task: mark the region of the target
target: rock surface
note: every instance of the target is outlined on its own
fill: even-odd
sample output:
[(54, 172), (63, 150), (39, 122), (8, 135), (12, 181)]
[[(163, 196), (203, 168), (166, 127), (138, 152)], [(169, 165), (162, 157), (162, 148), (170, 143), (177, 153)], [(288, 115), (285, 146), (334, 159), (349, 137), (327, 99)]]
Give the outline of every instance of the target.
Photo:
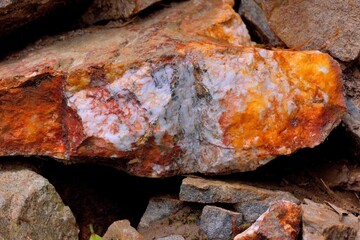
[(125, 19), (131, 17), (141, 11), (155, 3), (162, 0), (94, 0), (85, 12), (82, 17), (83, 22), (89, 25), (96, 23), (100, 21), (109, 20)]
[(60, 197), (57, 193), (52, 185), (45, 179), (41, 176), (30, 170), (21, 168), (11, 168), (0, 165), (0, 239), (37, 239), (60, 240), (73, 240), (78, 239), (79, 230), (74, 217), (69, 207), (65, 206)]
[(316, 49), (328, 52), (334, 57), (344, 61), (350, 61), (359, 57), (360, 51), (360, 1), (324, 0), (318, 0), (314, 1), (308, 0), (303, 1), (297, 0), (282, 1), (276, 0), (257, 0), (264, 11), (269, 23), (270, 27), (279, 38), (290, 48), (311, 49)]
[[(260, 239), (269, 240), (295, 240), (300, 232), (301, 210), (299, 206), (291, 202), (285, 201), (278, 201), (272, 203), (269, 209), (264, 214), (260, 216), (258, 220), (246, 230), (235, 237), (234, 240), (256, 240)], [(317, 239), (316, 237), (311, 239)]]
[(340, 120), (345, 110), (339, 66), (328, 56), (315, 51), (297, 52), (278, 50), (272, 51), (243, 46), (252, 46), (246, 28), (232, 8), (231, 1), (212, 0), (208, 1), (191, 1), (176, 3), (153, 16), (136, 20), (125, 26), (114, 25), (77, 31), (38, 44), (0, 63), (0, 155), (43, 155), (58, 158), (64, 162), (79, 161), (96, 161), (125, 170), (134, 175), (156, 177), (195, 172), (210, 174), (253, 170), (280, 155), (285, 155), (305, 147), (313, 147), (321, 143)]
[(156, 239), (158, 240), (185, 240), (185, 238), (180, 235), (173, 235), (165, 237), (161, 238)]
[(117, 240), (115, 239), (123, 240), (121, 239), (128, 240), (142, 240), (144, 239), (142, 235), (137, 232), (136, 229), (131, 226), (129, 221), (127, 220), (119, 220), (110, 225), (110, 226), (106, 232), (103, 237), (103, 240)]
[(219, 207), (213, 206), (205, 206), (202, 211), (201, 218), (201, 228), (206, 234), (208, 239), (210, 240), (227, 239), (231, 239), (237, 234), (236, 230), (239, 228), (242, 223), (242, 214), (240, 213), (230, 211)]
[(302, 204), (301, 207), (303, 214), (302, 216), (303, 240), (311, 240), (315, 239), (322, 240), (333, 239), (356, 240), (360, 239), (359, 218), (358, 218), (351, 214), (334, 206), (315, 203), (305, 198), (305, 204)]

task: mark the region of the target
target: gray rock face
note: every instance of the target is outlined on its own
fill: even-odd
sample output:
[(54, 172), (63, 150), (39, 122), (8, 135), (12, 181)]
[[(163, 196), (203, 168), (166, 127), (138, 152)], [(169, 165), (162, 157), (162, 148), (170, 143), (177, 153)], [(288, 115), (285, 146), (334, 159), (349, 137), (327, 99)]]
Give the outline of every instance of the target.
[(242, 214), (226, 210), (219, 207), (213, 206), (204, 206), (201, 216), (201, 228), (207, 236), (209, 240), (228, 239), (235, 237), (237, 233), (233, 231), (242, 225)]
[(74, 217), (69, 207), (65, 206), (55, 189), (46, 179), (32, 171), (25, 169), (2, 169), (0, 165), (0, 214), (1, 218), (0, 225), (0, 239), (35, 239), (58, 240), (73, 240), (78, 239), (78, 235), (79, 231)]
[(131, 226), (129, 221), (127, 220), (120, 220), (111, 224), (107, 231), (106, 232), (103, 237), (103, 240), (113, 240), (117, 239), (132, 240), (142, 240), (144, 239), (142, 235), (137, 232), (136, 229)]
[(301, 205), (302, 211), (303, 240), (315, 240), (313, 239), (322, 240), (334, 239), (339, 240), (356, 240), (360, 239), (359, 223), (359, 219), (353, 215), (337, 207), (333, 206), (333, 207), (322, 204), (315, 203), (311, 201), (306, 199), (304, 204)]
[(328, 52), (334, 57), (344, 61), (350, 61), (355, 59), (359, 56), (360, 50), (360, 1), (324, 0), (306, 0), (302, 1), (296, 0), (283, 1), (275, 0), (258, 0), (267, 17), (270, 27), (279, 38), (290, 48), (311, 49), (316, 49)]
[(185, 238), (180, 235), (173, 235), (169, 236), (156, 239), (158, 240), (185, 240)]

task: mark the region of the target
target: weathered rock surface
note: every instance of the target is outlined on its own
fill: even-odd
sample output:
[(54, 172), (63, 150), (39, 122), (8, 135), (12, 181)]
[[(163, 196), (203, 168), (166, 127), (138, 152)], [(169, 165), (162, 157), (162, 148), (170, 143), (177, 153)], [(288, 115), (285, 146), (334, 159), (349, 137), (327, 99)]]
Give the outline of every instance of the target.
[(122, 27), (111, 26), (77, 31), (48, 41), (43, 41), (0, 64), (0, 155), (46, 155), (67, 161), (96, 161), (96, 157), (100, 157), (99, 162), (123, 169), (135, 175), (156, 177), (195, 172), (209, 173), (226, 173), (252, 170), (280, 155), (289, 154), (300, 148), (313, 147), (322, 142), (332, 129), (337, 125), (345, 111), (339, 67), (329, 56), (315, 51), (297, 52), (278, 50), (273, 51), (248, 47), (252, 45), (246, 29), (239, 17), (232, 9), (230, 1), (212, 0), (208, 1), (189, 1), (174, 4), (153, 16), (135, 21)]
[(265, 12), (270, 26), (274, 33), (290, 48), (311, 49), (316, 49), (328, 52), (334, 57), (344, 61), (350, 61), (356, 59), (360, 53), (360, 1), (320, 0), (313, 1), (307, 0), (303, 1), (297, 0), (282, 1), (276, 0), (256, 0)]
[(31, 170), (19, 168), (8, 168), (0, 165), (0, 239), (37, 239), (60, 240), (73, 240), (78, 239), (79, 230), (74, 217), (69, 207), (65, 206), (60, 197), (57, 193), (52, 185), (45, 179)]
[(140, 233), (144, 236), (144, 239), (156, 239), (166, 237), (170, 235), (180, 235), (188, 239), (206, 239), (205, 235), (200, 230), (200, 218), (202, 206), (192, 205), (170, 197), (159, 197), (150, 199), (148, 206), (137, 228)]
[(12, 31), (32, 21), (34, 21), (49, 14), (52, 11), (57, 8), (62, 7), (70, 1), (66, 0), (49, 0), (45, 1), (41, 0), (27, 0), (23, 1), (13, 0), (0, 0), (0, 36), (5, 33)]
[(198, 177), (188, 177), (183, 179), (181, 187), (179, 196), (180, 200), (189, 202), (208, 203), (243, 203), (260, 202), (265, 201), (272, 199), (282, 199), (294, 202), (295, 203), (299, 203), (299, 200), (295, 198), (292, 194), (286, 192), (280, 191), (273, 191), (256, 187), (250, 186), (239, 182), (231, 181), (226, 181), (214, 180), (206, 179)]
[(85, 12), (82, 17), (83, 22), (90, 25), (100, 21), (109, 20), (125, 19), (131, 17), (136, 14), (155, 3), (162, 0), (94, 0)]
[(256, 240), (260, 239), (269, 240), (295, 240), (300, 232), (301, 210), (299, 206), (291, 202), (285, 201), (278, 201), (271, 204), (270, 208), (264, 214), (260, 216), (258, 220), (246, 230), (235, 237), (234, 240)]
[(275, 47), (284, 47), (285, 45), (273, 32), (270, 28), (264, 12), (259, 5), (260, 0), (242, 0), (238, 11), (242, 18), (247, 20), (248, 23), (253, 27), (254, 33), (258, 37), (260, 38), (261, 42), (268, 44)]
[(169, 236), (156, 239), (158, 240), (185, 240), (185, 238), (183, 236), (179, 235), (173, 235)]
[(303, 213), (302, 217), (303, 239), (306, 240), (311, 240), (316, 239), (320, 240), (333, 239), (356, 240), (360, 239), (359, 223), (359, 219), (353, 215), (337, 207), (333, 206), (333, 207), (322, 204), (315, 203), (305, 198), (305, 204), (302, 204), (301, 207)]
[(230, 211), (219, 207), (213, 206), (205, 206), (202, 211), (201, 218), (201, 228), (205, 233), (209, 240), (228, 239), (232, 239), (237, 234), (236, 230), (239, 228), (242, 223), (242, 214), (240, 213)]
[(142, 235), (136, 231), (136, 229), (131, 226), (129, 221), (127, 220), (120, 220), (111, 224), (106, 232), (103, 237), (103, 240), (114, 240), (118, 239), (123, 240), (121, 239), (128, 240), (142, 240), (144, 239)]

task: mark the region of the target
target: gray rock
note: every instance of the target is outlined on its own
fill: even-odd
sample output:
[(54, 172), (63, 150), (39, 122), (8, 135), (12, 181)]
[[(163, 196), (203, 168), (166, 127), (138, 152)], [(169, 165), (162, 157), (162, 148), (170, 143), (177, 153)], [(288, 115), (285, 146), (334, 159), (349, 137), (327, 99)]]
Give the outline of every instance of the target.
[(114, 240), (118, 239), (131, 240), (142, 240), (144, 239), (142, 235), (136, 231), (136, 229), (131, 226), (129, 221), (127, 220), (120, 220), (113, 223), (112, 223), (106, 232), (103, 237), (103, 240)]
[(256, 187), (250, 186), (239, 182), (229, 181), (225, 181), (205, 179), (197, 177), (188, 177), (183, 180), (180, 190), (179, 198), (183, 201), (205, 203), (244, 203), (254, 201), (259, 201), (269, 199), (267, 198), (280, 199), (285, 198), (296, 203), (299, 203), (299, 200), (295, 198), (292, 194), (286, 192), (278, 191), (273, 191)]
[(183, 236), (179, 235), (173, 235), (169, 236), (156, 239), (158, 240), (185, 240), (185, 238)]
[(243, 17), (241, 18), (245, 19), (252, 24), (251, 25), (254, 29), (255, 33), (262, 41), (262, 42), (270, 44), (272, 46), (280, 47), (284, 47), (285, 46), (283, 42), (274, 34), (270, 28), (267, 20), (265, 15), (263, 11), (259, 6), (256, 0), (242, 0), (241, 3), (238, 13)]
[(327, 239), (346, 240), (356, 240), (360, 239), (359, 222), (359, 218), (333, 205), (329, 205), (319, 204), (311, 201), (305, 198), (305, 204), (302, 204), (301, 207), (303, 213), (302, 218), (303, 236), (303, 240), (312, 240), (316, 239), (323, 240)]
[(213, 206), (204, 206), (201, 216), (201, 229), (204, 231), (208, 238), (210, 240), (230, 239), (236, 236), (236, 232), (233, 231), (239, 228), (242, 223), (242, 214), (240, 213), (230, 211), (219, 207)]
[(27, 169), (16, 168), (12, 169), (0, 166), (0, 239), (35, 239), (58, 240), (67, 240), (78, 239), (79, 230), (74, 217), (69, 207), (65, 206), (55, 189), (46, 179), (32, 171)]
[(308, 0), (301, 1), (297, 0), (280, 1), (278, 0), (258, 0), (259, 4), (264, 11), (271, 29), (289, 48), (310, 49), (316, 49), (328, 52), (334, 57), (344, 61), (350, 61), (355, 59), (359, 56), (360, 50), (360, 1), (324, 0), (316, 0), (312, 1)]

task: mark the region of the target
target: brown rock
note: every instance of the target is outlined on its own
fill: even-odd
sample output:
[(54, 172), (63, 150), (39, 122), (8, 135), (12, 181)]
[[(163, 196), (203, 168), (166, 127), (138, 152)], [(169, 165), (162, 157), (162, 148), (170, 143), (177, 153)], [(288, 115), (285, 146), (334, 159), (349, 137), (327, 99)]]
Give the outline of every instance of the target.
[(350, 61), (356, 59), (360, 53), (360, 2), (355, 0), (350, 1), (334, 0), (317, 0), (313, 1), (309, 0), (291, 0), (287, 1), (275, 0), (259, 0), (260, 4), (264, 10), (271, 28), (278, 37), (290, 48), (309, 49), (316, 49), (328, 52), (334, 57), (344, 61)]
[(125, 19), (131, 17), (141, 11), (155, 3), (162, 0), (94, 0), (85, 12), (82, 17), (83, 22), (90, 25), (100, 21), (109, 20)]
[(41, 176), (30, 170), (19, 167), (5, 167), (0, 164), (0, 239), (29, 239), (68, 240), (74, 240), (78, 239), (79, 230), (77, 226), (76, 221), (69, 207), (65, 206), (55, 189), (48, 181)]
[(297, 52), (279, 50), (273, 51), (241, 46), (252, 45), (246, 29), (239, 17), (233, 10), (229, 1), (212, 0), (208, 1), (190, 1), (177, 3), (145, 19), (139, 19), (123, 27), (112, 26), (82, 30), (39, 43), (0, 64), (0, 155), (43, 155), (55, 157), (64, 161), (94, 161), (95, 157), (100, 157), (99, 162), (123, 169), (135, 175), (155, 177), (194, 172), (211, 173), (226, 173), (252, 170), (280, 155), (289, 154), (301, 148), (315, 146), (323, 141), (329, 133), (339, 122), (345, 110), (339, 67), (328, 55), (313, 51)]
[(299, 234), (300, 230), (301, 211), (299, 206), (291, 202), (285, 201), (278, 201), (272, 203), (269, 209), (264, 214), (259, 217), (257, 221), (246, 230), (235, 237), (234, 240), (256, 240), (260, 239), (269, 240), (295, 240)]
[(113, 223), (112, 223), (106, 232), (103, 237), (103, 240), (113, 240), (117, 239), (132, 240), (142, 240), (144, 239), (142, 235), (141, 234), (137, 232), (135, 228), (131, 227), (130, 222), (127, 220), (120, 220)]
[(353, 215), (331, 204), (327, 205), (315, 203), (307, 199), (306, 199), (304, 204), (300, 205), (303, 213), (302, 219), (303, 231), (303, 240), (311, 240), (315, 239), (322, 240), (332, 239), (341, 240), (356, 240), (360, 239), (359, 223), (359, 219)]

